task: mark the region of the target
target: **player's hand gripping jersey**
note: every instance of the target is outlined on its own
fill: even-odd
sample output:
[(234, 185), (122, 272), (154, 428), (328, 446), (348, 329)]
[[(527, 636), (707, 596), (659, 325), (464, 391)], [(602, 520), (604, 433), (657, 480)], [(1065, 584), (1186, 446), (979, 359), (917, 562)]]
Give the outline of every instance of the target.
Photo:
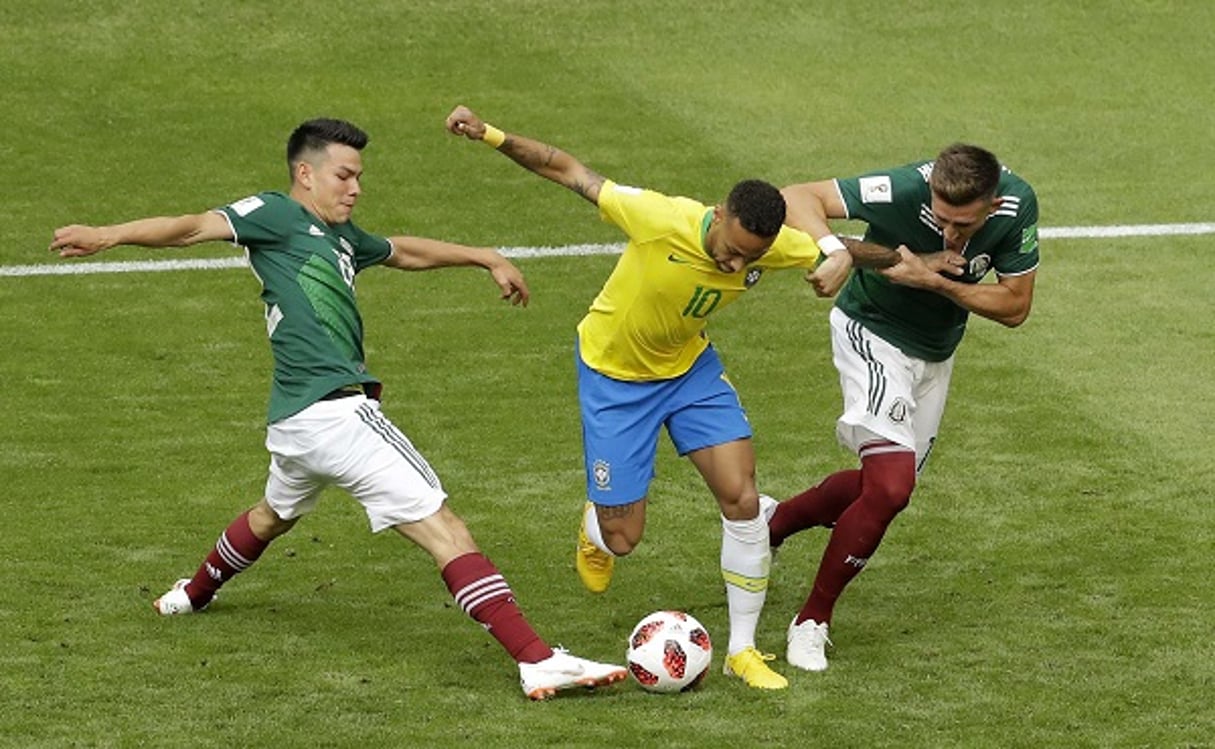
[(727, 306), (758, 281), (765, 270), (797, 267), (813, 269), (821, 253), (809, 234), (784, 226), (770, 249), (756, 262), (733, 274), (722, 273), (705, 249), (704, 242), (714, 211), (698, 201), (615, 184), (609, 180), (602, 185), (598, 200), (601, 218), (620, 227), (630, 240), (605, 285), (578, 326), (580, 352), (585, 363), (594, 370), (619, 380), (642, 381), (673, 378), (685, 374), (709, 343), (704, 331), (708, 315)]
[[(933, 292), (896, 285), (874, 270), (857, 268), (835, 303), (846, 314), (909, 355), (929, 361), (943, 361), (952, 355), (964, 335), (968, 312), (945, 297)], [(903, 243), (915, 253), (932, 253), (944, 249), (944, 236), (932, 216), (929, 179), (934, 162), (929, 161), (835, 181), (850, 218), (869, 223), (864, 239), (893, 248)], [(963, 275), (949, 278), (964, 283), (977, 283), (993, 268), (999, 275), (1018, 275), (1035, 270), (1038, 264), (1038, 203), (1031, 186), (1004, 167), (996, 190), (1001, 202), (982, 228), (970, 239), (963, 253), (968, 262)]]

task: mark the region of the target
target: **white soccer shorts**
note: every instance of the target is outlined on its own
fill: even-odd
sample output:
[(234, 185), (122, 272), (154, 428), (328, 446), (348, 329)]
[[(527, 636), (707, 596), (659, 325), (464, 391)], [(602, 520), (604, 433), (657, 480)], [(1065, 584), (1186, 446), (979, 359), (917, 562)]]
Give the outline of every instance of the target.
[(839, 373), (844, 402), (844, 411), (837, 421), (837, 437), (841, 444), (856, 452), (867, 443), (886, 439), (916, 452), (917, 473), (922, 471), (936, 438), (946, 403), (954, 360), (953, 356), (942, 362), (930, 362), (909, 356), (836, 308), (829, 313), (834, 363)]
[(269, 506), (284, 520), (297, 518), (313, 510), (323, 489), (331, 484), (347, 491), (364, 507), (373, 533), (400, 523), (419, 521), (437, 512), (447, 497), (435, 472), (408, 439), (381, 412), (377, 401), (359, 395), (318, 402), (298, 413), (268, 426), (266, 444), (271, 458), (265, 494)]

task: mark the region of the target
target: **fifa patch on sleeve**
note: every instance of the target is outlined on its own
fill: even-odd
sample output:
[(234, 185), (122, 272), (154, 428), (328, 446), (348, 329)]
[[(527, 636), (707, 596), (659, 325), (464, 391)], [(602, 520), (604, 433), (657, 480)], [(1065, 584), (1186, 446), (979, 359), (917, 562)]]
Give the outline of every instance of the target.
[(1020, 254), (1028, 254), (1038, 249), (1038, 228), (1036, 224), (1022, 230), (1021, 244), (1019, 251)]
[(893, 198), (890, 177), (885, 175), (872, 177), (860, 177), (859, 183), (860, 196), (862, 203), (868, 204), (881, 203), (891, 203)]
[(264, 205), (264, 201), (259, 196), (251, 196), (232, 203), (230, 206), (235, 213), (242, 218), (246, 216)]

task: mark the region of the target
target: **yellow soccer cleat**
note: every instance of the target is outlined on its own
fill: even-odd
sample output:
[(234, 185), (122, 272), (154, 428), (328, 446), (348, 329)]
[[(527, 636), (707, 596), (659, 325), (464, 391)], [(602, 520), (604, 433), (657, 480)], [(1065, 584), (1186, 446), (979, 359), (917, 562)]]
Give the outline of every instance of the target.
[(774, 654), (763, 654), (753, 647), (748, 647), (738, 653), (726, 657), (723, 671), (726, 676), (738, 676), (750, 687), (762, 689), (785, 689), (788, 685), (787, 679), (774, 671), (766, 663), (776, 658)]
[(591, 510), (591, 502), (586, 502), (579, 531), (575, 560), (576, 570), (584, 586), (592, 593), (602, 593), (609, 587), (613, 572), (615, 557), (596, 547), (589, 538), (586, 532), (586, 512)]

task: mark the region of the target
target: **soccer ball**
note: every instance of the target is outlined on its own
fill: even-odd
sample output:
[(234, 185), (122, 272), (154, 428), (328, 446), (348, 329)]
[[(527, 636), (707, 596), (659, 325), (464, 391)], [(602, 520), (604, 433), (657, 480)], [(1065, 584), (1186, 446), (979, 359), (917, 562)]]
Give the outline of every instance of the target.
[(630, 673), (641, 687), (649, 691), (665, 693), (686, 691), (695, 688), (706, 676), (711, 662), (712, 648), (709, 633), (697, 620), (687, 613), (676, 611), (657, 611), (643, 618), (635, 627), (629, 637), (626, 659)]

